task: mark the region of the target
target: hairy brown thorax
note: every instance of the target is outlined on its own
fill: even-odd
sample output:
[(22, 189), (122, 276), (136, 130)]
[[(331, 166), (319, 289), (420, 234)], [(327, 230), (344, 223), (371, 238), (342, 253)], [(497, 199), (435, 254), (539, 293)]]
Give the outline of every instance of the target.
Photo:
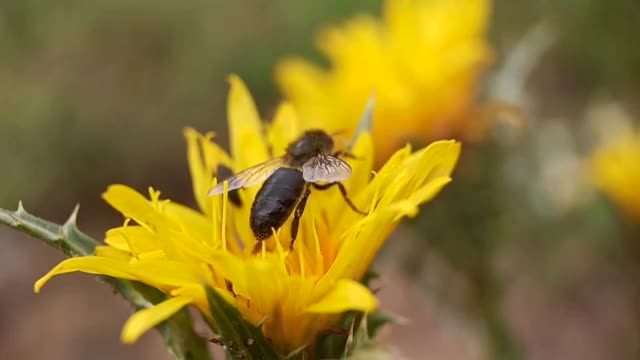
[(321, 130), (308, 130), (292, 143), (290, 143), (286, 150), (285, 161), (288, 165), (295, 167), (300, 167), (311, 158), (320, 154), (324, 154), (328, 155), (332, 153), (334, 146), (334, 141), (327, 133)]

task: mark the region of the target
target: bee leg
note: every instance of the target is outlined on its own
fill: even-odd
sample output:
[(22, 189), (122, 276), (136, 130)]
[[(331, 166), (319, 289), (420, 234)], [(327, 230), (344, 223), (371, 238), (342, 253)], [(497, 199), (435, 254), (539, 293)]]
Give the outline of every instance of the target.
[(267, 142), (267, 152), (270, 159), (273, 159), (274, 157), (274, 152), (273, 145), (269, 142)]
[(326, 190), (336, 185), (337, 185), (344, 199), (349, 206), (356, 212), (362, 215), (366, 215), (369, 213), (362, 211), (360, 211), (353, 203), (348, 197), (346, 188), (345, 187), (341, 182), (333, 182), (331, 183), (324, 184), (320, 185), (315, 183), (312, 183), (313, 187), (319, 190)]
[(294, 243), (296, 239), (299, 227), (299, 222), (305, 208), (307, 200), (310, 194), (309, 188), (307, 187), (295, 210), (291, 228), (291, 235), (290, 250), (293, 250)]
[(265, 241), (263, 240), (259, 241), (257, 241), (252, 250), (251, 254), (253, 255), (257, 255), (261, 252), (262, 248), (262, 241)]

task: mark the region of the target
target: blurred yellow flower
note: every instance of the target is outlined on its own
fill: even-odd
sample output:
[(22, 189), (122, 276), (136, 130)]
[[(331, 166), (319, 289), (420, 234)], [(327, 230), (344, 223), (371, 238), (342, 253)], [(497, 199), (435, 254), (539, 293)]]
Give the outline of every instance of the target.
[(334, 131), (351, 131), (356, 127), (358, 117), (368, 98), (374, 93), (376, 98), (374, 138), (378, 163), (382, 163), (398, 146), (409, 140), (429, 140), (454, 136), (464, 136), (469, 129), (468, 121), (472, 115), (479, 77), (490, 62), (492, 54), (486, 39), (487, 24), (491, 6), (489, 0), (386, 0), (382, 19), (362, 15), (352, 19), (342, 26), (329, 28), (320, 33), (317, 43), (320, 51), (328, 57), (331, 67), (328, 71), (299, 58), (286, 59), (276, 67), (276, 79), (284, 94), (298, 110), (305, 127), (320, 127)]
[(460, 150), (459, 142), (440, 141), (413, 153), (408, 146), (398, 151), (371, 180), (373, 143), (368, 133), (362, 134), (351, 151), (359, 158), (352, 161), (353, 175), (344, 183), (354, 203), (369, 213), (365, 216), (356, 213), (347, 206), (337, 190), (313, 193), (301, 221), (300, 230), (294, 249), (289, 251), (289, 222), (272, 238), (263, 242), (262, 251), (252, 255), (256, 240), (249, 226), (250, 205), (260, 186), (243, 189), (239, 194), (243, 205), (232, 205), (226, 192), (221, 196), (207, 197), (208, 190), (216, 181), (211, 179), (221, 163), (237, 172), (268, 159), (269, 145), (279, 155), (284, 153), (286, 145), (298, 136), (301, 125), (291, 106), (286, 104), (280, 107), (272, 124), (263, 128), (251, 96), (239, 78), (231, 77), (231, 88), (228, 102), (231, 156), (211, 141), (213, 134), (203, 135), (189, 128), (185, 131), (188, 147), (188, 157), (194, 192), (200, 212), (160, 198), (160, 192), (149, 189), (149, 199), (124, 185), (111, 185), (102, 197), (126, 218), (125, 225), (107, 231), (105, 246), (98, 247), (94, 256), (66, 259), (35, 283), (36, 293), (54, 275), (76, 271), (140, 281), (163, 291), (172, 297), (162, 303), (137, 312), (125, 323), (121, 339), (128, 343), (136, 341), (141, 334), (164, 320), (186, 305), (193, 304), (208, 318), (215, 322), (216, 314), (211, 314), (202, 284), (208, 284), (239, 309), (245, 318), (255, 324), (263, 320), (262, 330), (282, 355), (313, 341), (318, 333), (335, 325), (339, 314), (349, 310), (371, 312), (377, 308), (377, 300), (368, 288), (359, 283), (380, 247), (403, 216), (415, 216), (419, 205), (429, 200), (448, 182)]
[(611, 198), (613, 202), (629, 215), (640, 221), (640, 133), (627, 133), (618, 137), (618, 138), (603, 146), (594, 155), (592, 161), (592, 167), (596, 185)]

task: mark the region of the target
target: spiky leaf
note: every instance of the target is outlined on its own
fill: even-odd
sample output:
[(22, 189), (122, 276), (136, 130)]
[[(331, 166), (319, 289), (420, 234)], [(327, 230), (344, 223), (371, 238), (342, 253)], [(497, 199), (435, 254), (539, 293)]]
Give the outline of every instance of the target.
[(274, 350), (259, 328), (245, 321), (239, 311), (212, 288), (207, 286), (206, 290), (209, 306), (215, 322), (215, 326), (220, 336), (218, 340), (226, 351), (228, 358), (235, 359), (277, 360), (281, 358)]
[[(0, 209), (0, 223), (12, 227), (64, 252), (67, 256), (85, 256), (92, 255), (98, 242), (78, 229), (76, 223), (78, 211), (77, 206), (63, 226), (42, 219), (28, 213), (20, 203), (17, 211)], [(183, 309), (168, 320), (158, 326), (157, 329), (164, 338), (168, 350), (177, 360), (203, 360), (210, 359), (207, 342), (193, 331), (191, 318), (187, 310)], [(166, 300), (166, 295), (156, 289), (138, 282), (118, 279), (102, 275), (103, 280), (108, 283), (138, 310)]]
[(339, 323), (339, 327), (345, 331), (343, 332), (334, 331), (320, 337), (316, 351), (316, 358), (339, 358), (349, 356), (352, 352), (370, 343), (380, 328), (386, 324), (391, 323), (402, 323), (403, 319), (399, 317), (378, 311), (369, 314), (365, 314), (360, 312), (351, 311), (345, 313)]
[(98, 243), (93, 239), (82, 233), (77, 229), (75, 221), (77, 217), (78, 207), (76, 207), (66, 223), (62, 226), (39, 218), (30, 214), (26, 211), (21, 203), (19, 203), (18, 209), (14, 212), (0, 208), (0, 223), (2, 223), (43, 241), (47, 244), (56, 248), (62, 251), (69, 256), (74, 256), (89, 255), (93, 253), (95, 247)]

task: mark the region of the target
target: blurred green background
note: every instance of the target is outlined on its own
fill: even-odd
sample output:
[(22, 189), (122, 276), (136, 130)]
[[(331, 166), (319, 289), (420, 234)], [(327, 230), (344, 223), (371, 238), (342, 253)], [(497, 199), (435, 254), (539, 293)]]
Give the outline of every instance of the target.
[[(639, 119), (640, 49), (637, 44), (640, 3), (634, 0), (502, 1), (495, 1), (490, 38), (496, 49), (496, 63), (483, 82), (482, 97), (506, 101), (521, 107), (527, 118), (523, 133), (500, 126), (481, 143), (466, 145), (452, 184), (391, 240), (378, 264), (387, 278), (381, 296), (386, 307), (414, 321), (391, 329), (385, 336), (409, 358), (454, 359), (631, 359), (640, 356), (638, 284), (638, 233), (585, 179), (584, 162), (594, 149), (598, 129), (606, 127), (608, 117), (623, 113)], [(282, 56), (296, 54), (324, 63), (313, 47), (314, 31), (358, 13), (380, 14), (381, 1), (210, 0), (60, 1), (12, 0), (0, 2), (0, 208), (15, 208), (19, 200), (38, 215), (61, 222), (78, 201), (81, 205), (80, 224), (98, 238), (106, 228), (120, 222), (120, 217), (99, 199), (108, 184), (123, 183), (142, 191), (150, 184), (175, 201), (193, 205), (182, 130), (186, 126), (216, 131), (225, 143), (227, 74), (239, 73), (255, 96), (263, 118), (269, 119), (280, 96), (273, 81), (272, 68)], [(66, 359), (168, 358), (154, 333), (132, 347), (118, 344), (119, 328), (128, 315), (127, 306), (102, 285), (82, 275), (59, 279), (39, 296), (32, 295), (32, 282), (61, 258), (56, 252), (5, 228), (0, 229), (0, 358), (43, 359)]]
[(7, 206), (22, 200), (52, 214), (80, 200), (84, 211), (100, 211), (98, 194), (110, 183), (119, 182), (145, 187), (150, 184), (183, 201), (189, 193), (184, 159), (185, 150), (181, 132), (186, 125), (225, 134), (227, 75), (235, 72), (244, 79), (259, 103), (263, 114), (268, 116), (277, 98), (270, 71), (279, 58), (292, 53), (313, 54), (313, 31), (326, 22), (343, 18), (357, 11), (378, 9), (379, 3), (362, 1), (344, 2), (301, 3), (297, 1), (135, 1), (74, 1), (44, 2), (27, 0), (3, 2), (0, 8), (0, 116), (2, 123), (0, 160), (7, 176), (3, 176), (0, 204)]

